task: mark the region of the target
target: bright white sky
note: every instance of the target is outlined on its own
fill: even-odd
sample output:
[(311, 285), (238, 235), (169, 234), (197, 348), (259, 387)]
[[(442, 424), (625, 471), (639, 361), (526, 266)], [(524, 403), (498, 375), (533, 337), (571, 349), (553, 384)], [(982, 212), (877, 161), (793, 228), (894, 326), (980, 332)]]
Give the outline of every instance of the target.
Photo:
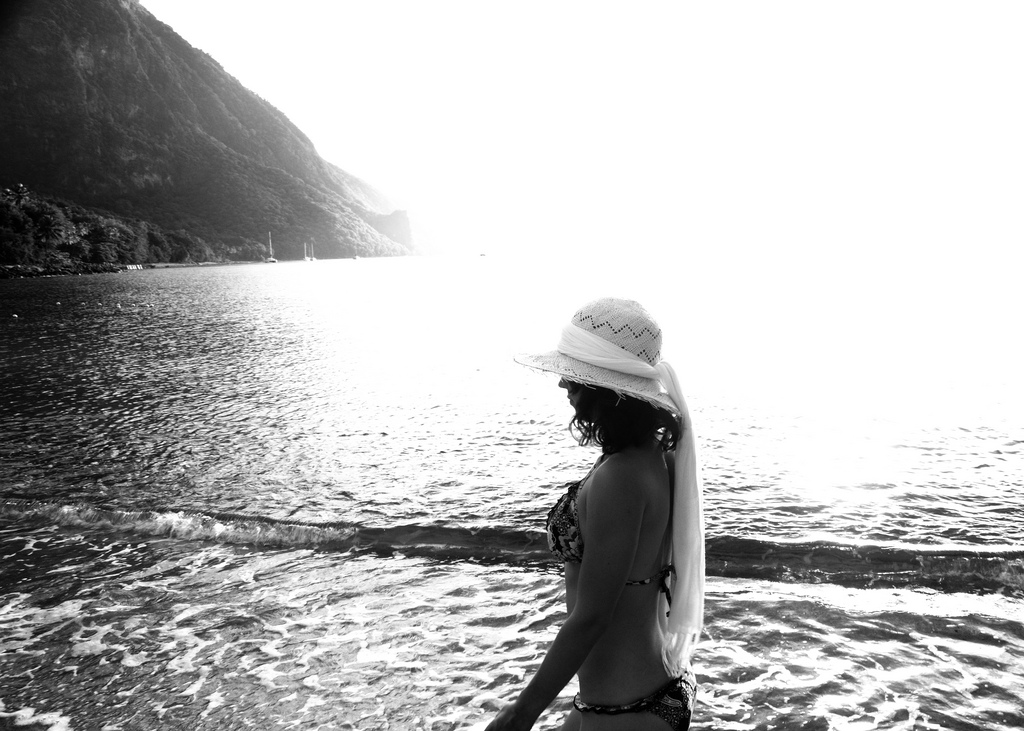
[(443, 0), (142, 0), (143, 5), (255, 92), (278, 107), (311, 138), (322, 156), (375, 186), (411, 212), (425, 242), (440, 250), (545, 252), (694, 251), (728, 262), (750, 256), (754, 267), (813, 258), (839, 266), (866, 253), (903, 265), (943, 254), (1021, 242), (1024, 183), (1024, 4), (1017, 2), (826, 2), (602, 2)]
[[(322, 156), (373, 185), (411, 213), (420, 245), (439, 253), (524, 254), (542, 263), (559, 254), (610, 268), (649, 272), (668, 299), (679, 271), (685, 287), (697, 283), (712, 329), (725, 340), (732, 325), (750, 353), (736, 368), (760, 368), (756, 353), (828, 352), (854, 352), (887, 379), (886, 363), (907, 361), (905, 371), (987, 383), (992, 368), (1018, 383), (1024, 224), (1024, 2), (861, 0), (854, 2), (622, 2), (442, 0), (141, 0), (145, 7), (285, 114), (312, 139)], [(587, 274), (569, 265), (564, 270), (566, 287)], [(855, 381), (861, 366), (850, 362), (847, 371)]]

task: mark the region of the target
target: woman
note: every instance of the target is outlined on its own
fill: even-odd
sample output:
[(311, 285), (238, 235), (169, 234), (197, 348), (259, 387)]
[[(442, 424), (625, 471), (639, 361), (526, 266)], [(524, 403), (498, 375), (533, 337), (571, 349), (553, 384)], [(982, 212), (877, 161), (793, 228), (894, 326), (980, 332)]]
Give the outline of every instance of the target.
[(575, 413), (571, 426), (581, 445), (598, 444), (603, 452), (585, 478), (570, 485), (548, 515), (549, 546), (564, 562), (568, 616), (536, 674), (514, 703), (502, 710), (486, 731), (527, 730), (576, 673), (581, 688), (562, 730), (675, 730), (688, 728), (696, 688), (688, 660), (702, 628), (704, 571), (702, 506), (692, 425), (673, 370), (660, 359), (661, 331), (647, 312), (635, 301), (605, 298), (580, 308), (563, 332), (556, 352), (515, 358), (519, 363), (559, 375)]

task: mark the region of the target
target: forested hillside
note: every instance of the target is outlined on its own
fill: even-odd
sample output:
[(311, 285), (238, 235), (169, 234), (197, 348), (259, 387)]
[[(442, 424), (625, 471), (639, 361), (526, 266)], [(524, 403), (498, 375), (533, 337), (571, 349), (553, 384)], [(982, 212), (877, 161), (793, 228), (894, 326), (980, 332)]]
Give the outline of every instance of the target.
[[(117, 270), (129, 264), (209, 262), (230, 258), (212, 250), (206, 242), (184, 230), (166, 231), (147, 221), (128, 219), (105, 212), (89, 209), (67, 201), (40, 196), (21, 185), (0, 190), (0, 266), (0, 277), (39, 274), (65, 274)], [(264, 253), (258, 252), (236, 252), (241, 260), (260, 259)]]

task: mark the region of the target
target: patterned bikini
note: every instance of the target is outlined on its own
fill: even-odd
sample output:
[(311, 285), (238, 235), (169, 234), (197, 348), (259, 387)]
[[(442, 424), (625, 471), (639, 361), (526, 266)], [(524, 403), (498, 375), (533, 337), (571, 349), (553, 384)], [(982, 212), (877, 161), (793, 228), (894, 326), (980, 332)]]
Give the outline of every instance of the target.
[[(683, 731), (688, 728), (696, 692), (695, 677), (689, 672), (684, 676), (670, 680), (667, 684), (652, 694), (632, 703), (621, 705), (597, 705), (583, 702), (578, 693), (574, 700), (574, 707), (581, 712), (611, 715), (634, 713), (650, 713), (664, 720), (673, 731)], [(549, 549), (565, 562), (578, 563), (582, 561), (583, 549), (583, 537), (579, 527), (578, 510), (578, 494), (589, 474), (581, 480), (568, 484), (567, 489), (549, 512), (546, 526)], [(671, 565), (666, 565), (656, 574), (643, 580), (627, 580), (626, 586), (637, 586), (659, 581), (661, 589), (671, 603), (667, 579), (675, 571)]]

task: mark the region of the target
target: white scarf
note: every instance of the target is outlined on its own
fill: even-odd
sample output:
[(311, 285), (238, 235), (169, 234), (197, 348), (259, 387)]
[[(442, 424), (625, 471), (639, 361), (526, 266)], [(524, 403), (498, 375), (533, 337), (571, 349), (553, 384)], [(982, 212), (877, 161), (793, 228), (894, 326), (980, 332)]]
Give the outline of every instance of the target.
[(702, 489), (693, 425), (674, 370), (667, 362), (661, 361), (655, 366), (592, 333), (570, 324), (563, 331), (557, 350), (562, 354), (593, 365), (621, 373), (649, 378), (661, 384), (679, 411), (682, 430), (675, 449), (675, 473), (671, 535), (671, 558), (676, 574), (671, 586), (674, 601), (667, 619), (665, 606), (659, 612), (664, 638), (662, 657), (665, 668), (671, 677), (680, 677), (690, 665), (690, 657), (702, 631), (704, 603), (705, 564)]

